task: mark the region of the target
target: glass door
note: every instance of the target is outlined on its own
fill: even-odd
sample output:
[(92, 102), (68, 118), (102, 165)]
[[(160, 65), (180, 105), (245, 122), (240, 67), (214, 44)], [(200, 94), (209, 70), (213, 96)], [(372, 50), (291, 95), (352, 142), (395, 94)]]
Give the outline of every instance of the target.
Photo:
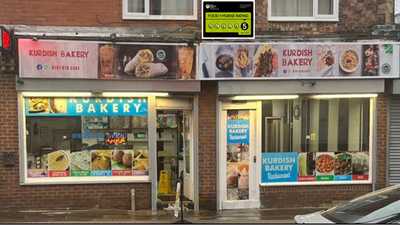
[[(250, 208), (258, 208), (260, 204), (259, 201), (259, 195), (257, 158), (257, 154), (256, 150), (259, 145), (259, 127), (256, 122), (257, 113), (258, 111), (254, 108), (223, 107), (221, 114), (220, 147), (220, 162), (222, 162), (219, 167), (220, 201), (220, 209), (227, 209)], [(256, 103), (249, 105), (258, 105)]]

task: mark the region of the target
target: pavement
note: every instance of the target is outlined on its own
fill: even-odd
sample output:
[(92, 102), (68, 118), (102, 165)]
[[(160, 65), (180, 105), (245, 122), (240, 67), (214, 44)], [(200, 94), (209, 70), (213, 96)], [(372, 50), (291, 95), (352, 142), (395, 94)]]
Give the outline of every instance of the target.
[[(173, 216), (173, 211), (158, 211), (155, 213), (149, 210), (132, 211), (126, 210), (104, 209), (72, 210), (66, 209), (57, 209), (52, 210), (0, 210), (0, 223), (174, 223), (179, 220)], [(321, 210), (321, 208), (288, 208), (286, 209), (254, 209), (234, 210), (212, 211), (188, 212), (184, 213), (184, 219), (192, 223), (275, 223), (294, 223), (293, 216), (300, 214), (305, 214)]]

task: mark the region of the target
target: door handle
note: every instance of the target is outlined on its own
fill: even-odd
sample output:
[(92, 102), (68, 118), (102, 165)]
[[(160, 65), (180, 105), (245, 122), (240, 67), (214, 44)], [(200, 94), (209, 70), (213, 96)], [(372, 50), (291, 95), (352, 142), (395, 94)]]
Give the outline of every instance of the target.
[(253, 156), (253, 162), (256, 163), (256, 161), (257, 157), (255, 156)]

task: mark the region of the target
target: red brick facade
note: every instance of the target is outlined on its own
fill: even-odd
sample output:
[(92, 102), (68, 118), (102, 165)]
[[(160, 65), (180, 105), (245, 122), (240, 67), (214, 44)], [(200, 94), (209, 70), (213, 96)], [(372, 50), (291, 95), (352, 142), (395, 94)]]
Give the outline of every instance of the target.
[[(109, 184), (20, 186), (19, 181), (19, 162), (13, 167), (5, 167), (0, 162), (0, 208), (89, 208), (94, 207), (126, 209), (130, 209), (130, 188), (136, 188), (136, 209), (149, 209), (151, 196), (150, 183), (136, 184)], [(199, 31), (200, 21), (154, 21), (122, 20), (122, 0), (78, 0), (58, 1), (50, 0), (32, 1), (26, 0), (14, 1), (0, 0), (0, 4), (7, 7), (0, 7), (0, 24), (16, 25), (69, 26), (120, 27), (120, 26), (162, 28), (192, 27)], [(393, 0), (340, 0), (339, 22), (268, 22), (267, 15), (268, 0), (256, 0), (256, 22), (257, 34), (310, 35), (317, 37), (321, 35), (332, 35), (348, 33), (369, 35), (374, 25), (385, 24), (391, 24), (393, 20)], [(217, 147), (216, 143), (217, 135), (217, 111), (216, 106), (217, 96), (217, 82), (202, 82), (201, 92), (199, 96), (199, 196), (201, 209), (215, 209), (217, 200)], [(343, 200), (349, 199), (372, 190), (372, 185), (331, 185), (323, 186), (261, 187), (261, 201), (263, 207), (292, 207), (317, 206)], [(6, 74), (0, 71), (0, 131), (0, 152), (19, 152), (18, 143), (17, 97), (15, 87), (15, 81), (16, 73)], [(387, 105), (387, 96), (379, 95), (377, 103), (377, 187), (386, 186)]]

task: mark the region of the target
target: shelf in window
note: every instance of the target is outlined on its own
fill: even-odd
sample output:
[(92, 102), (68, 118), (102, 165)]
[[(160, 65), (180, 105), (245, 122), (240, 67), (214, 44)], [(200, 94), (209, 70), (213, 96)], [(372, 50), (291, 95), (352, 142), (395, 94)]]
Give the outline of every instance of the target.
[(157, 141), (169, 142), (173, 142), (175, 140), (173, 139), (157, 139)]
[(148, 142), (148, 139), (135, 139), (133, 140), (131, 141), (133, 142)]

